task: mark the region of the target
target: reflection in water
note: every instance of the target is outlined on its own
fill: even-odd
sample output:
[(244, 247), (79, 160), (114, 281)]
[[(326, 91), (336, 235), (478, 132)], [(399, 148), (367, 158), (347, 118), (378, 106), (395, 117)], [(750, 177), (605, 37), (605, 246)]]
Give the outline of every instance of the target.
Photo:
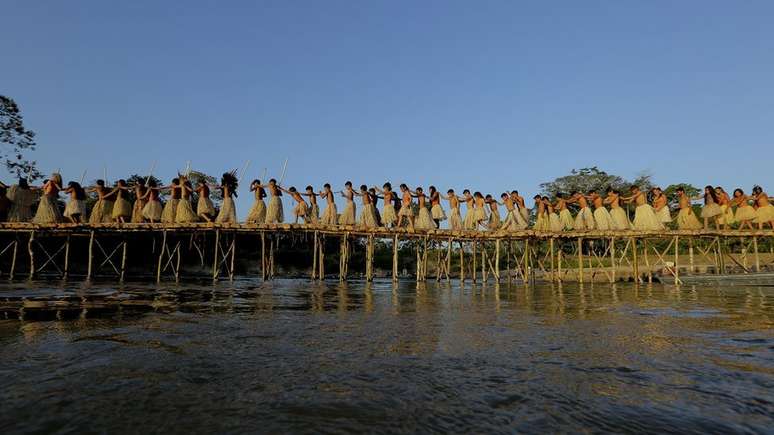
[(607, 285), (536, 286), (434, 282), (318, 283), (290, 280), (267, 283), (245, 279), (230, 283), (191, 283), (157, 286), (141, 284), (7, 284), (0, 289), (0, 419), (7, 431), (124, 431), (269, 432), (342, 430), (492, 432), (533, 431), (767, 431), (774, 423), (774, 289), (767, 287), (694, 287)]

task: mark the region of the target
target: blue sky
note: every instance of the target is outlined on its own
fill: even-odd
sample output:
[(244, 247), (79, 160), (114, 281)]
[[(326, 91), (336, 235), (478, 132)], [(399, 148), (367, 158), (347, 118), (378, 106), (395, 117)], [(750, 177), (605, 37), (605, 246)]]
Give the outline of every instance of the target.
[[(256, 178), (267, 166), (269, 176), (278, 176), (284, 159), (289, 158), (286, 185), (340, 185), (349, 178), (356, 184), (400, 183), (495, 192), (514, 188), (531, 195), (540, 184), (575, 168), (594, 165), (627, 178), (648, 170), (659, 184), (683, 182), (750, 188), (753, 183), (769, 184), (774, 130), (774, 1), (686, 1), (245, 1), (127, 2), (6, 0), (3, 4), (4, 38), (0, 90), (21, 104), (27, 126), (38, 133), (39, 150), (34, 154), (45, 173), (60, 167), (66, 182), (87, 170), (89, 179), (100, 177), (106, 165), (109, 180), (147, 170), (158, 160), (155, 173), (168, 180), (191, 159), (193, 167), (215, 175), (252, 161), (246, 178)], [(251, 199), (243, 189), (238, 214), (245, 215)]]

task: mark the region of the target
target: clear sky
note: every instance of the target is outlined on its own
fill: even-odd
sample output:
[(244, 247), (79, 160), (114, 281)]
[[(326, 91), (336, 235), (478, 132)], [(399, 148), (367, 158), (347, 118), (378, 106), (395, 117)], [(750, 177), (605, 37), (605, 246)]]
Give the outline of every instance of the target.
[[(774, 128), (774, 1), (425, 1), (99, 1), (46, 1), (6, 0), (2, 2), (3, 40), (0, 92), (20, 103), (27, 126), (38, 133), (39, 150), (34, 155), (44, 173), (61, 167), (65, 182), (88, 170), (87, 180), (101, 176), (105, 165), (110, 179), (148, 171), (153, 161), (159, 161), (155, 173), (167, 180), (191, 160), (194, 168), (216, 175), (252, 161), (246, 179), (257, 178), (264, 167), (276, 178), (287, 156), (286, 185), (362, 183), (380, 185), (385, 181), (460, 190), (467, 187), (489, 193), (515, 188), (530, 196), (540, 184), (575, 168), (594, 165), (627, 178), (648, 170), (659, 184), (683, 182), (749, 188), (757, 182), (774, 191), (771, 164)], [(248, 211), (250, 197), (243, 189), (238, 206), (241, 217)]]

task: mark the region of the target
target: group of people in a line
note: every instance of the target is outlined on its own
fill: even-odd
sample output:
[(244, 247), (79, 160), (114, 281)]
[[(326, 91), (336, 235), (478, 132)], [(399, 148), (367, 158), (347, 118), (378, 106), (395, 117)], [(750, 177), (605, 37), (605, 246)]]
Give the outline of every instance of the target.
[[(543, 232), (629, 230), (656, 231), (671, 227), (688, 230), (708, 229), (712, 225), (716, 229), (774, 229), (774, 206), (760, 186), (753, 187), (751, 195), (746, 195), (742, 189), (735, 189), (730, 196), (720, 187), (706, 186), (701, 196), (691, 197), (681, 187), (676, 190), (678, 209), (673, 217), (666, 194), (658, 187), (646, 192), (633, 185), (625, 195), (611, 187), (605, 191), (573, 192), (568, 195), (557, 193), (554, 199), (538, 195), (534, 196), (534, 218), (517, 190), (502, 193), (499, 198), (465, 189), (460, 196), (451, 188), (444, 195), (433, 185), (425, 192), (420, 186), (413, 189), (402, 183), (396, 193), (389, 182), (379, 188), (362, 185), (357, 190), (347, 181), (342, 190), (334, 191), (327, 182), (319, 192), (309, 185), (301, 192), (294, 187), (284, 188), (272, 178), (267, 184), (255, 179), (249, 187), (255, 199), (246, 219), (247, 224), (271, 224), (284, 222), (282, 195), (287, 194), (294, 202), (293, 213), (294, 221), (329, 226), (396, 227), (424, 230), (439, 229), (441, 221), (448, 220), (449, 230), (519, 231), (529, 229)], [(60, 222), (83, 223), (193, 223), (198, 222), (237, 223), (234, 201), (239, 183), (234, 171), (223, 174), (219, 185), (199, 181), (195, 187), (185, 175), (180, 175), (165, 186), (158, 185), (150, 176), (129, 186), (125, 180), (118, 180), (113, 187), (108, 187), (103, 180), (97, 180), (94, 186), (84, 187), (73, 180), (63, 187), (61, 175), (56, 172), (40, 186), (32, 187), (23, 179), (11, 187), (0, 184), (0, 218), (10, 222), (56, 223)], [(213, 189), (221, 190), (222, 204), (218, 210), (209, 195)], [(60, 192), (70, 196), (62, 214), (58, 205)], [(695, 199), (704, 201), (698, 218), (692, 203)], [(96, 199), (89, 215), (86, 202), (89, 193)], [(344, 198), (343, 211), (338, 213), (336, 197)], [(628, 203), (635, 206), (633, 220), (625, 207)], [(466, 206), (464, 219), (460, 209), (463, 202)], [(318, 199), (326, 206), (321, 214)], [(362, 206), (358, 215), (356, 203), (358, 199)], [(39, 197), (35, 214), (31, 209)], [(505, 217), (501, 218), (500, 207), (504, 207)], [(449, 213), (442, 206), (448, 202)], [(381, 212), (377, 205), (382, 200)]]

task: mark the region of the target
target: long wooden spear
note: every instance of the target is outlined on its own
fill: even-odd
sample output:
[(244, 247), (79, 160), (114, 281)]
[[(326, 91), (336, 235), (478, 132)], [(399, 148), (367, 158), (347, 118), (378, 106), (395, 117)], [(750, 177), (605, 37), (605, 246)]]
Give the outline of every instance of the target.
[(286, 158), (284, 162), (283, 167), (281, 174), (280, 181), (279, 179), (278, 185), (281, 185), (284, 179), (285, 174), (288, 161), (288, 158)]
[(242, 181), (242, 179), (244, 176), (246, 171), (250, 164), (250, 160), (247, 160), (244, 167), (243, 167), (239, 177), (238, 180), (238, 181)]
[(156, 166), (156, 162), (155, 160), (152, 164), (151, 168), (147, 177), (146, 178), (145, 184), (147, 185), (149, 181)]
[(84, 181), (87, 171), (86, 168), (83, 172), (81, 177), (80, 180), (79, 184), (81, 184), (82, 185)]

